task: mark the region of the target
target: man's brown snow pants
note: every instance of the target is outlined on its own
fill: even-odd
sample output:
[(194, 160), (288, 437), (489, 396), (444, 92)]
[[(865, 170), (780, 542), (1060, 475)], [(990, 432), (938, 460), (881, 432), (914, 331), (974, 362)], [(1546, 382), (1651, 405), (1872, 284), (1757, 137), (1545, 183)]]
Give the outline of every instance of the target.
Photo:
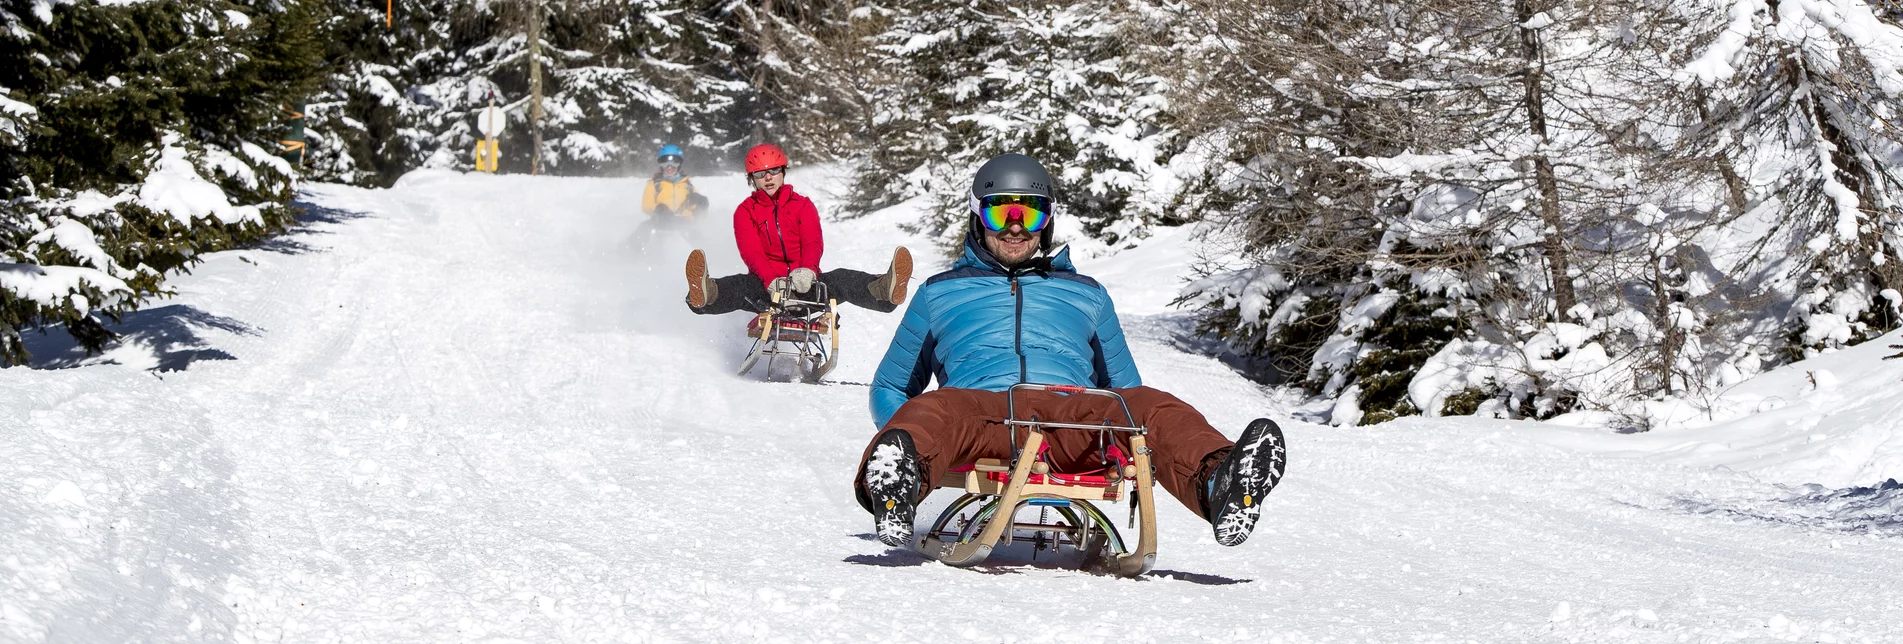
[[(908, 431), (925, 469), (923, 493), (929, 494), (948, 469), (984, 458), (1011, 460), (1011, 438), (1003, 422), (1007, 415), (1007, 393), (967, 389), (938, 389), (910, 399), (899, 409), (865, 449), (854, 483), (861, 506), (867, 505), (863, 484), (865, 464), (878, 440), (888, 430)], [(1207, 456), (1234, 444), (1213, 428), (1199, 411), (1168, 393), (1147, 386), (1115, 390), (1124, 397), (1136, 422), (1148, 429), (1156, 482), (1198, 516), (1202, 516), (1195, 480)], [(1053, 422), (1124, 424), (1124, 415), (1113, 398), (1090, 395), (1062, 395), (1039, 390), (1018, 393), (1018, 416)], [(1054, 471), (1089, 471), (1101, 466), (1097, 430), (1045, 429), (1049, 460)], [(1128, 454), (1130, 447), (1127, 433), (1111, 432), (1111, 438)], [(1019, 429), (1017, 443), (1022, 446), (1027, 430)]]

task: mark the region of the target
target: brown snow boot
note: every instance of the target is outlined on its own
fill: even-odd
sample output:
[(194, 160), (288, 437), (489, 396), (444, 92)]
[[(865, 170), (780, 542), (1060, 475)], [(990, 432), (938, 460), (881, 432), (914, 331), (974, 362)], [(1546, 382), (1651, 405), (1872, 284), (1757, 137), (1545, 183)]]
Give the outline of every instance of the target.
[(870, 283), (868, 287), (874, 298), (897, 305), (905, 302), (912, 269), (912, 260), (908, 249), (902, 246), (897, 248), (887, 272)]
[(703, 307), (718, 297), (717, 284), (714, 280), (708, 279), (708, 274), (705, 255), (701, 250), (696, 249), (691, 252), (686, 263), (686, 275), (688, 283), (688, 290), (687, 301), (690, 307), (698, 309)]

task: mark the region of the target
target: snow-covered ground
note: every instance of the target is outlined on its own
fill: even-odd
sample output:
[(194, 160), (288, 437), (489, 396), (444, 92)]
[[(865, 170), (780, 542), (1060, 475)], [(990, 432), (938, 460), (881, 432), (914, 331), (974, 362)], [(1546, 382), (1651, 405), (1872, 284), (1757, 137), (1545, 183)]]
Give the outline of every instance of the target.
[[(1413, 419), (1365, 428), (1333, 428), (1292, 422), (1276, 398), (1210, 358), (1176, 350), (1188, 319), (1167, 306), (1190, 262), (1188, 230), (1165, 231), (1136, 249), (1079, 260), (1117, 295), (1144, 379), (1197, 405), (1231, 436), (1256, 415), (1282, 419), (1291, 440), (1289, 473), (1248, 544), (1223, 549), (1188, 511), (1165, 499), (1157, 573), (1129, 581), (1009, 557), (977, 570), (954, 569), (878, 544), (849, 490), (853, 466), (871, 432), (864, 387), (900, 315), (847, 310), (842, 367), (821, 387), (732, 376), (743, 350), (744, 314), (696, 318), (682, 306), (681, 244), (641, 258), (623, 244), (639, 221), (637, 181), (424, 173), (388, 191), (312, 185), (313, 225), (267, 248), (220, 253), (175, 283), (180, 295), (127, 319), (123, 346), (88, 360), (54, 337), (33, 338), (39, 364), (84, 368), (0, 370), (0, 641), (370, 642), (1087, 641), (1903, 642), (1903, 490), (1876, 485), (1903, 472), (1903, 361), (1881, 362), (1877, 347), (1837, 353), (1739, 385), (1714, 417), (1641, 436), (1499, 419)], [(908, 209), (827, 225), (827, 265), (882, 270), (894, 243), (935, 254), (897, 228)], [(706, 226), (716, 272), (739, 272), (723, 216)], [(718, 213), (729, 212), (744, 190), (736, 176), (702, 178)], [(790, 180), (828, 211), (830, 175), (796, 171)]]

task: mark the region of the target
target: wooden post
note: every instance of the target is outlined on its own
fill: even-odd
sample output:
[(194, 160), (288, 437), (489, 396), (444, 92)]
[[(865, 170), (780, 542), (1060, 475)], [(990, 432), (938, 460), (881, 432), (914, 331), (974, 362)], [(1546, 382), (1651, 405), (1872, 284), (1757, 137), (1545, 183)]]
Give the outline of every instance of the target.
[(528, 26), (528, 45), (530, 88), (531, 94), (530, 117), (532, 140), (531, 174), (539, 174), (541, 169), (542, 140), (541, 121), (544, 115), (542, 108), (542, 78), (540, 62), (540, 47), (542, 19), (542, 0), (530, 0), (532, 8)]

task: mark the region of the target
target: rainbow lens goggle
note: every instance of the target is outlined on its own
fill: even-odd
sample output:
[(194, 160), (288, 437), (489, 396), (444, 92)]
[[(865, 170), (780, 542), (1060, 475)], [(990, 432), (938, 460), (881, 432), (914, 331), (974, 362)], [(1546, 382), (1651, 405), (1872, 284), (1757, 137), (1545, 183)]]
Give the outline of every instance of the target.
[(1026, 232), (1039, 232), (1050, 223), (1051, 200), (1046, 196), (1001, 194), (978, 198), (977, 209), (980, 220), (987, 229), (993, 231), (1005, 231), (1016, 221)]

